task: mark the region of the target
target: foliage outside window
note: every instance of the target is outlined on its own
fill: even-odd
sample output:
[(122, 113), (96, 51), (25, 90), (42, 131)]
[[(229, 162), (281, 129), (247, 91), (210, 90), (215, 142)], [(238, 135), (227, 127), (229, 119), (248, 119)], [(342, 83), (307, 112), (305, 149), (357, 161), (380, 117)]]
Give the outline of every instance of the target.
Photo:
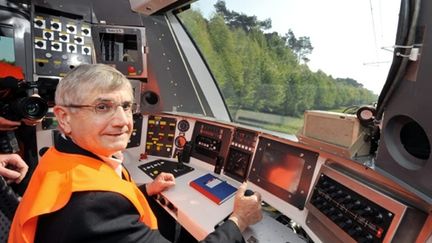
[(224, 1), (218, 1), (214, 6), (216, 12), (206, 19), (200, 10), (193, 7), (179, 15), (182, 22), (198, 46), (206, 60), (221, 90), (232, 117), (237, 122), (244, 123), (291, 134), (295, 134), (303, 124), (303, 114), (305, 110), (343, 111), (349, 107), (375, 103), (377, 99), (377, 95), (352, 78), (336, 78), (320, 70), (313, 72), (307, 65), (309, 61), (308, 56), (313, 50), (313, 44), (307, 36), (297, 37), (291, 29), (285, 34), (268, 31), (271, 27), (271, 19), (258, 20), (256, 16), (250, 16), (227, 9)]

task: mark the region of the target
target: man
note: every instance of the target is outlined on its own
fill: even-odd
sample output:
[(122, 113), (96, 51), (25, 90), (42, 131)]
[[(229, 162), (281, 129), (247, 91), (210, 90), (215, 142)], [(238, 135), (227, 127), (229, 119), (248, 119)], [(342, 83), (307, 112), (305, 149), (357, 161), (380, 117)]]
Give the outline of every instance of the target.
[[(130, 179), (122, 164), (122, 156), (121, 151), (125, 149), (132, 131), (133, 95), (130, 83), (122, 74), (113, 68), (102, 64), (82, 65), (74, 69), (60, 81), (57, 87), (55, 99), (57, 105), (53, 109), (59, 124), (59, 128), (63, 134), (44, 155), (35, 171), (14, 218), (9, 237), (9, 243), (21, 242), (166, 242), (157, 229), (157, 221), (144, 195), (154, 195), (175, 185), (174, 178), (171, 174), (161, 173), (153, 182), (138, 189)], [(210, 242), (244, 242), (241, 233), (248, 225), (258, 222), (262, 217), (260, 209), (260, 195), (243, 196), (246, 184), (242, 184), (236, 196), (233, 213), (227, 221), (203, 241)]]

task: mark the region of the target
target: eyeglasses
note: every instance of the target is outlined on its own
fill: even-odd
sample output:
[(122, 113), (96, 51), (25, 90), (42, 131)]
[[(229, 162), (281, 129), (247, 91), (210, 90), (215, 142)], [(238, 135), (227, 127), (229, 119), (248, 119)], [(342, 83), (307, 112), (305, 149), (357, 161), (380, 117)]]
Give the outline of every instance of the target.
[(114, 115), (117, 109), (117, 107), (122, 107), (122, 109), (126, 112), (124, 113), (131, 114), (136, 113), (138, 110), (137, 104), (132, 102), (126, 102), (118, 103), (111, 101), (103, 101), (93, 105), (79, 105), (75, 104), (63, 105), (61, 105), (65, 107), (76, 108), (93, 108), (94, 112), (99, 115), (110, 116)]

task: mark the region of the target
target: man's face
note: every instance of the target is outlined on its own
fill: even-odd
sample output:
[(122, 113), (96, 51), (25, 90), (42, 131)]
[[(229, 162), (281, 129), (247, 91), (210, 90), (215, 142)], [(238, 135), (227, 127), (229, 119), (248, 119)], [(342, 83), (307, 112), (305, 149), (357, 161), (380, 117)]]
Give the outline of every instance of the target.
[[(102, 94), (88, 99), (84, 104), (77, 105), (98, 105), (98, 108), (90, 107), (83, 107), (74, 112), (69, 112), (69, 119), (70, 131), (65, 131), (77, 145), (95, 154), (105, 156), (110, 156), (119, 151), (125, 149), (129, 140), (133, 127), (132, 111), (123, 109), (119, 104), (132, 103), (132, 98), (130, 93), (125, 90), (120, 90)], [(104, 112), (105, 104), (109, 104), (113, 107), (111, 112)]]

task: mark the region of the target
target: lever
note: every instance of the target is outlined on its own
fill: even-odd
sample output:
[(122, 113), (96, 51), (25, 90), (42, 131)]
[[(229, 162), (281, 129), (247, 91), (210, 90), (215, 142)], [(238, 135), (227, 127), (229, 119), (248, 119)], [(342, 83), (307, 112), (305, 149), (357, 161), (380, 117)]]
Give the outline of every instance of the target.
[(177, 156), (178, 160), (178, 162), (177, 169), (181, 170), (184, 169), (184, 163), (189, 163), (190, 161), (191, 154), (192, 150), (193, 147), (192, 142), (189, 141), (185, 143), (185, 144), (182, 151), (179, 152)]
[(245, 193), (244, 191), (244, 196), (250, 196), (254, 195), (254, 191), (250, 190), (251, 189), (246, 189)]
[(219, 174), (220, 174), (223, 166), (224, 160), (225, 159), (221, 156), (217, 156), (216, 159), (215, 167), (214, 169), (214, 173)]

